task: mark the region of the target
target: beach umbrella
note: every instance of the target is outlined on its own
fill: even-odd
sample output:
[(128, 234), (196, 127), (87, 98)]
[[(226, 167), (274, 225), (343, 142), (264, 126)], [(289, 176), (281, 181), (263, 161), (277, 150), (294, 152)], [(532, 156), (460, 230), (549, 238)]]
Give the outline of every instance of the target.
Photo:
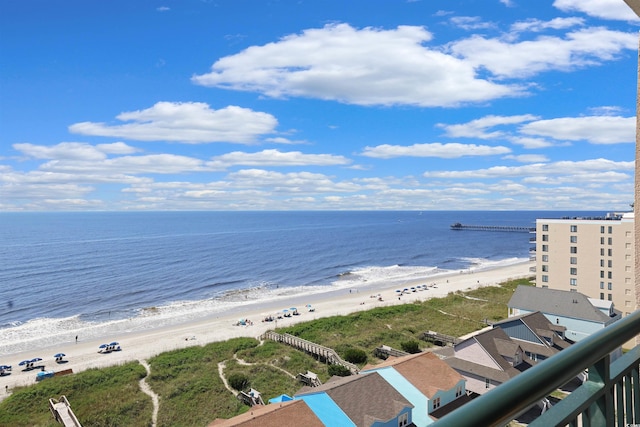
[(0, 365), (0, 369), (4, 370), (9, 369), (12, 367), (8, 365)]
[(108, 345), (111, 346), (115, 346), (119, 345), (119, 343), (114, 341), (115, 342), (112, 342)]
[(306, 307), (309, 308), (313, 306), (311, 304), (307, 304)]
[(399, 293), (403, 292), (399, 289), (398, 289), (394, 292)]
[(32, 358), (30, 362), (38, 362), (44, 360), (41, 358), (37, 357), (33, 359)]
[(66, 354), (62, 353), (57, 353), (53, 356), (56, 358), (61, 358), (66, 356)]
[(32, 360), (24, 360), (20, 362), (19, 365), (22, 366), (26, 365), (32, 362), (30, 361)]
[(290, 309), (291, 311), (295, 311), (298, 309), (295, 307), (291, 307)]
[(106, 344), (102, 344), (98, 347), (102, 349), (108, 347), (108, 345)]
[(286, 313), (290, 310), (286, 309), (281, 310), (285, 313)]

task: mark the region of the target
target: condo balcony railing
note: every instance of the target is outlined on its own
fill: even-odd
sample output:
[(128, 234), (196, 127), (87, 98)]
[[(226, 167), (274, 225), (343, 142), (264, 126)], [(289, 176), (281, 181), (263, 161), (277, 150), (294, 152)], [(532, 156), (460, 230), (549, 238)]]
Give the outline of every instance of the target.
[(503, 426), (584, 371), (588, 370), (588, 378), (584, 383), (529, 424), (530, 427), (569, 426), (619, 426), (640, 425), (640, 382), (639, 378), (640, 346), (635, 347), (614, 361), (610, 362), (610, 353), (630, 340), (640, 333), (640, 309), (536, 365), (452, 412), (434, 423), (433, 427), (492, 426)]

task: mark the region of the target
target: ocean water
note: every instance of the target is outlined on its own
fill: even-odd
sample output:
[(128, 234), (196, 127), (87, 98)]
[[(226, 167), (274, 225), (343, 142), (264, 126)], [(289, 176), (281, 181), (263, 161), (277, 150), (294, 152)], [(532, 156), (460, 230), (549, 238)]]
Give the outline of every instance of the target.
[(260, 301), (367, 286), (376, 283), (400, 284), (413, 278), (437, 274), (449, 270), (478, 269), (517, 262), (529, 258), (530, 236), (527, 232), (455, 231), (450, 229), (451, 223), (534, 227), (536, 218), (603, 214), (599, 212), (397, 212), (133, 212), (81, 213), (0, 213), (0, 355), (22, 350), (41, 344), (43, 339), (68, 340), (80, 333), (83, 337), (100, 336), (106, 332), (142, 330), (209, 316)]

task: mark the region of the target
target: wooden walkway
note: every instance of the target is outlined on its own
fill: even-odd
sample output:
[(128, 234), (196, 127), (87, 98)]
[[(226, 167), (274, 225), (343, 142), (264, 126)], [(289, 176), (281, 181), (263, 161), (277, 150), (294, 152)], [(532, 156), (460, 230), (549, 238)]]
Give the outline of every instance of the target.
[(409, 355), (409, 353), (399, 350), (390, 347), (385, 345), (381, 345), (383, 346), (375, 348), (374, 353), (375, 356), (386, 360), (390, 356), (400, 357)]
[(334, 350), (289, 334), (280, 334), (273, 331), (266, 331), (261, 337), (261, 339), (268, 339), (286, 344), (310, 354), (314, 355), (330, 364), (334, 364), (343, 366), (351, 371), (352, 374), (358, 373), (359, 369), (356, 365), (342, 359)]
[(53, 399), (49, 399), (49, 404), (50, 410), (56, 421), (62, 424), (66, 427), (81, 427), (80, 423), (71, 409), (71, 405), (64, 394), (59, 400)]
[(438, 333), (433, 331), (428, 331), (423, 333), (421, 338), (426, 341), (435, 342), (433, 343), (439, 342), (445, 345), (449, 344), (453, 345), (457, 344), (463, 340), (456, 337)]

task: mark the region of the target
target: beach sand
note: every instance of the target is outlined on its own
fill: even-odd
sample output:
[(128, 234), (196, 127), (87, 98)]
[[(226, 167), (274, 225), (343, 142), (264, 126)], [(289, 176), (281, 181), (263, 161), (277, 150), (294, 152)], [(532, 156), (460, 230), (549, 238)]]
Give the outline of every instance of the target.
[[(451, 292), (468, 290), (483, 286), (494, 285), (512, 279), (533, 276), (529, 269), (535, 264), (528, 261), (516, 264), (477, 271), (452, 272), (409, 282), (399, 287), (395, 285), (391, 287), (381, 284), (312, 295), (305, 298), (298, 296), (289, 300), (277, 301), (277, 307), (297, 307), (301, 315), (280, 319), (275, 322), (262, 322), (265, 316), (276, 311), (274, 303), (254, 304), (243, 311), (241, 317), (252, 320), (253, 325), (236, 326), (239, 317), (237, 313), (215, 316), (196, 321), (173, 326), (86, 341), (79, 335), (78, 342), (65, 343), (44, 348), (34, 348), (27, 352), (4, 355), (0, 356), (0, 364), (12, 365), (12, 374), (0, 377), (0, 400), (9, 395), (14, 386), (34, 384), (38, 369), (23, 371), (19, 361), (41, 356), (44, 361), (35, 363), (36, 366), (44, 366), (46, 370), (60, 371), (70, 369), (75, 373), (92, 368), (99, 368), (131, 361), (147, 359), (166, 351), (230, 339), (236, 337), (258, 337), (267, 330), (324, 317), (347, 314), (380, 306), (394, 305), (444, 296)], [(100, 344), (117, 341), (123, 350), (104, 354), (98, 352)], [(424, 291), (404, 293), (400, 298), (396, 290), (424, 284), (433, 286)], [(66, 353), (66, 363), (59, 364), (54, 361), (53, 355), (59, 352)], [(311, 304), (315, 311), (309, 312), (306, 304)], [(378, 294), (382, 297), (382, 301), (378, 301)]]

